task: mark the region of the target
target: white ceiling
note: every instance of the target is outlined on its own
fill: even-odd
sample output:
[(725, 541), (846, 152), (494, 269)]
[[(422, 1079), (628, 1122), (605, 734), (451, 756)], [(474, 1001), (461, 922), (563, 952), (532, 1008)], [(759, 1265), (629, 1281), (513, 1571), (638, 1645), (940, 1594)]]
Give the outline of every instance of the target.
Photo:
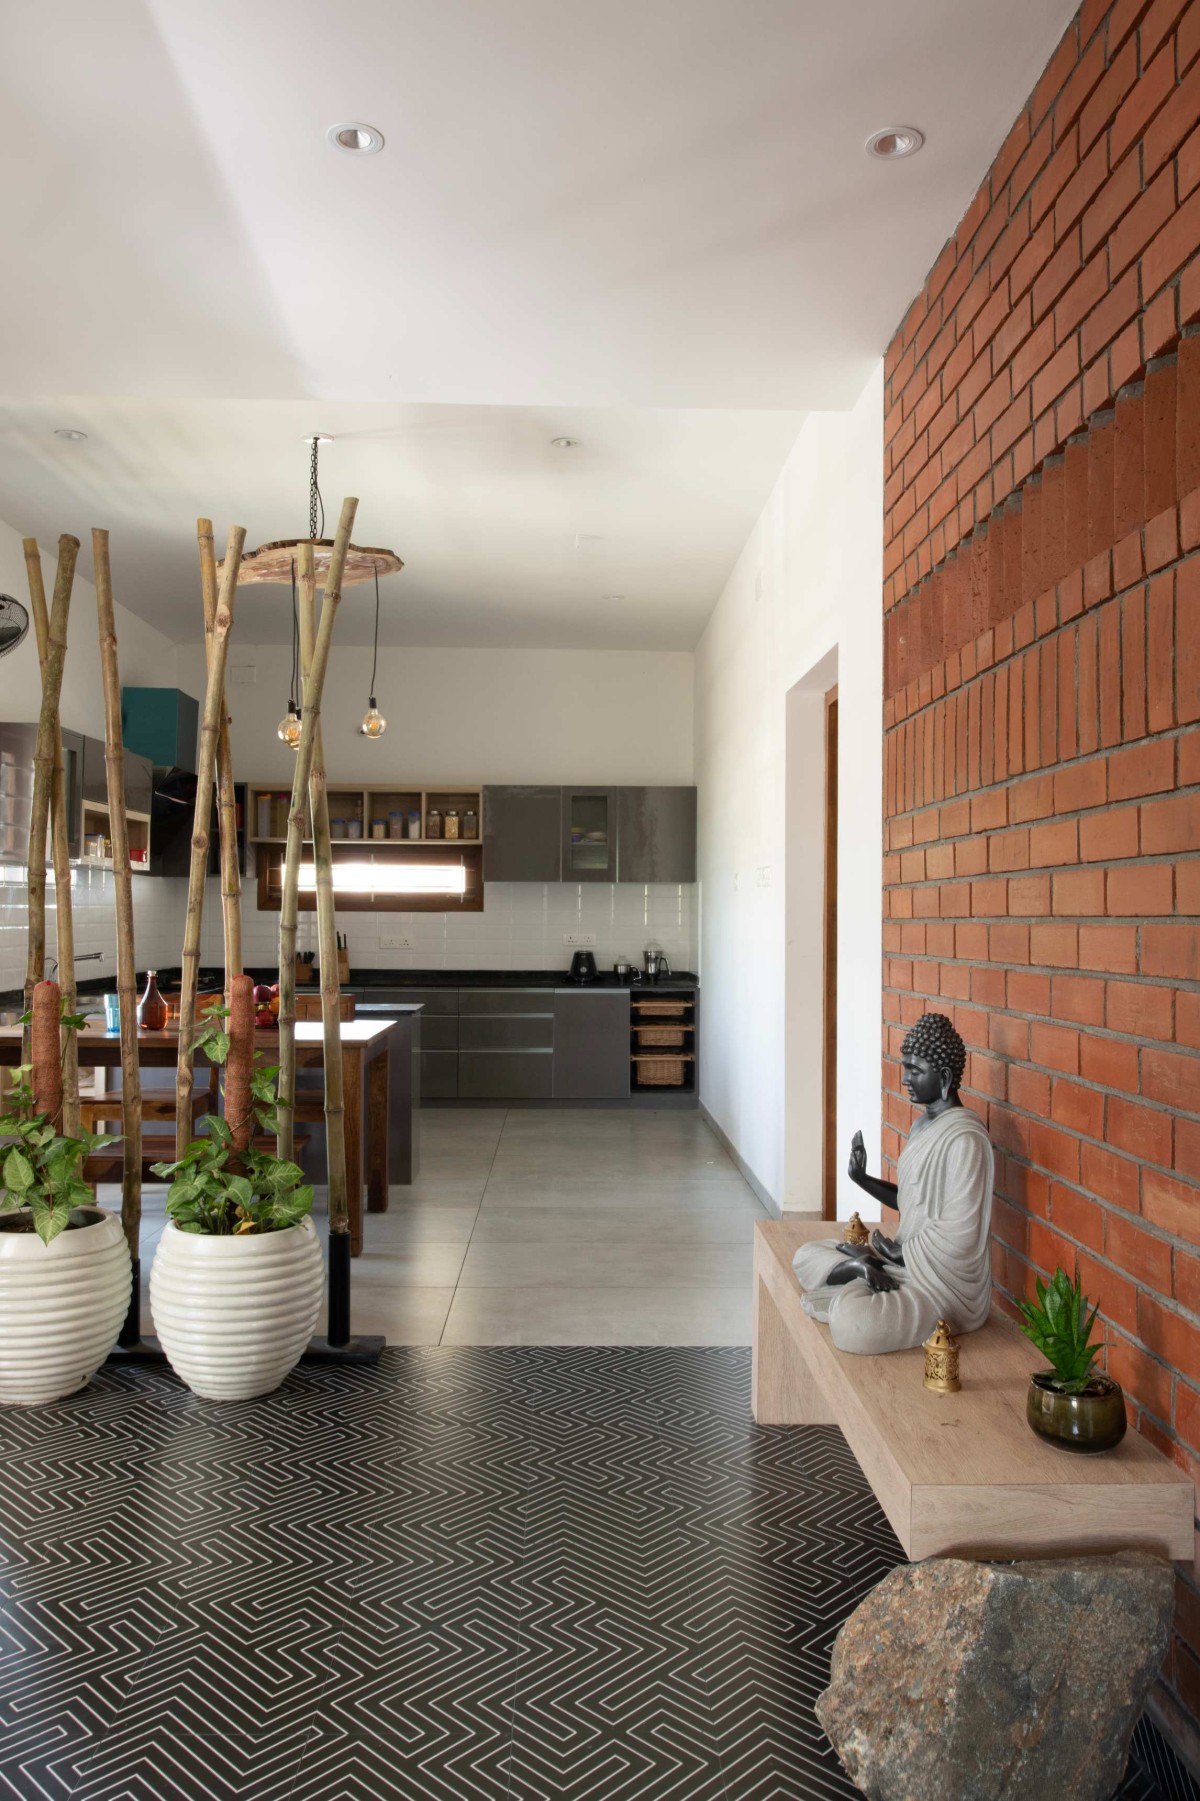
[[(348, 436), (328, 456), (331, 494), (358, 484), (367, 541), (392, 541), (406, 560), (389, 635), (406, 642), (692, 644), (805, 410), (849, 405), (978, 181), (1074, 7), (1060, 0), (435, 0), (4, 0), (0, 169), (5, 194), (0, 515), (43, 534), (98, 521), (129, 535), (128, 601), (169, 621), (191, 572), (190, 518), (205, 508), (272, 538), (303, 523), (302, 432), (318, 427)], [(862, 154), (867, 133), (892, 122), (919, 124), (928, 138), (920, 157), (890, 167)], [(386, 134), (384, 154), (355, 160), (327, 147), (327, 126), (364, 118)], [(603, 588), (580, 581), (574, 533), (602, 534)], [(540, 439), (557, 431), (585, 439), (574, 469), (546, 468)], [(44, 440), (50, 420), (91, 430), (86, 463)], [(630, 596), (624, 613), (584, 613), (613, 588)]]

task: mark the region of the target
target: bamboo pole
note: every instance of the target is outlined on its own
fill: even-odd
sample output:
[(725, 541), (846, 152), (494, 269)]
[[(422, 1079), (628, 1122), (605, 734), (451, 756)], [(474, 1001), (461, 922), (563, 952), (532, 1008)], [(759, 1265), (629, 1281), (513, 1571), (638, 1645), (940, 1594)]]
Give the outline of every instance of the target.
[[(296, 957), (298, 926), (298, 881), (289, 881), (287, 873), (295, 861), (296, 869), (303, 849), (303, 816), (298, 831), (293, 835), (290, 809), (281, 898), (279, 942), (279, 1074), (277, 1085), (276, 1130), (278, 1157), (294, 1161), (295, 1097), (295, 1041)], [(297, 579), (300, 593), (307, 591), (310, 614), (314, 607), (315, 581), (314, 551), (310, 544), (300, 543), (297, 554)]]
[[(281, 892), (281, 943), (280, 1074), (277, 1092), (280, 1131), (279, 1155), (290, 1157), (294, 1115), (294, 990), (292, 996), (292, 1019), (285, 1024), (283, 1001), (284, 920), (291, 921), (291, 980), (294, 986), (295, 923), (298, 911), (298, 883), (315, 743), (320, 721), (320, 705), (345, 562), (358, 502), (352, 497), (344, 500), (330, 559), (319, 624), (313, 633), (312, 654), (304, 674), (301, 737), (296, 753)], [(329, 1132), (330, 1068), (327, 1059), (325, 1071), (331, 1231), (346, 1231), (348, 1218), (344, 1163), (344, 1135), (342, 1139), (342, 1181), (335, 1194), (334, 1167), (335, 1149)], [(337, 981), (336, 943), (328, 959), (323, 941), (320, 952), (324, 1014), (324, 989), (330, 972)], [(335, 1130), (342, 1135), (343, 1121), (339, 1110)], [(341, 1070), (339, 1033), (337, 1069), (339, 1086)], [(344, 1223), (335, 1226), (335, 1208)]]
[[(330, 1227), (327, 1326), (327, 1342), (334, 1347), (346, 1345), (350, 1338), (350, 1269), (349, 1202), (345, 1142), (344, 1075), (341, 1042), (340, 985), (327, 780), (323, 748), (323, 732), (319, 716), (313, 722), (313, 755), (309, 781), (309, 808), (313, 841), (323, 1032), (324, 1105)], [(302, 554), (298, 609), (301, 669), (306, 689), (315, 653), (316, 631), (315, 580), (312, 549), (305, 545)]]
[[(55, 939), (59, 986), (69, 1014), (75, 1014), (77, 1006), (69, 829), (66, 807), (61, 717), (55, 719), (55, 760), (51, 797), (51, 834), (55, 887)], [(40, 551), (36, 538), (23, 539), (29, 592), (43, 682), (49, 649), (49, 617), (44, 586)], [(78, 1043), (75, 1031), (68, 1031), (63, 1049), (63, 1093), (62, 1130), (66, 1136), (78, 1136), (80, 1122)]]
[[(59, 723), (59, 705), (66, 648), (67, 622), (79, 540), (65, 533), (59, 538), (56, 577), (49, 626), (35, 754), (28, 857), (28, 951), (24, 997), (26, 1013), (32, 1008), (34, 986), (43, 979), (46, 956), (46, 847)], [(30, 1062), (31, 1044), (30, 1025), (23, 1027), (22, 1063)]]
[(138, 1318), (140, 1288), (138, 1279), (141, 1202), (142, 1128), (132, 887), (124, 788), (124, 753), (121, 726), (121, 695), (107, 531), (94, 527), (92, 537), (105, 717), (105, 754), (115, 898), (122, 1083), (122, 1223), (134, 1270), (133, 1294), (121, 1343), (136, 1343), (140, 1337)]
[[(241, 887), (237, 848), (236, 801), (231, 744), (231, 729), (225, 693), (223, 686), (216, 758), (222, 910), (224, 938), (225, 990), (226, 1006), (231, 1004), (231, 983), (234, 975), (242, 973)], [(202, 518), (197, 521), (197, 531), (205, 621), (206, 664), (211, 661), (218, 599), (218, 584), (211, 519)]]
[(205, 883), (210, 839), (210, 827), (220, 723), (224, 708), (225, 670), (245, 528), (234, 526), (230, 531), (217, 600), (197, 757), (197, 785), (183, 945), (176, 1087), (176, 1158), (183, 1157), (191, 1136), (196, 994)]

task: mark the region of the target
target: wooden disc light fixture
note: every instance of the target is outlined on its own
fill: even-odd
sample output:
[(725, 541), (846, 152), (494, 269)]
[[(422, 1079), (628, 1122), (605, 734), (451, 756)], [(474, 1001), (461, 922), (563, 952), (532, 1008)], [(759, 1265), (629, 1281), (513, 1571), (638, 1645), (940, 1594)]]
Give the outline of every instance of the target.
[[(319, 447), (334, 441), (330, 435), (316, 432), (305, 439), (310, 448), (309, 525), (308, 536), (271, 541), (242, 556), (237, 584), (266, 583), (294, 584), (300, 545), (312, 546), (315, 576), (319, 582), (327, 577), (334, 540), (324, 536), (324, 510), (318, 482)], [(341, 587), (374, 581), (376, 585), (375, 643), (377, 656), (378, 634), (378, 577), (401, 571), (404, 562), (392, 549), (352, 545), (348, 547)], [(299, 711), (293, 673), (293, 695), (289, 702), (288, 715), (279, 727), (279, 735), (294, 748), (299, 741)], [(372, 692), (368, 712), (359, 731), (370, 739), (381, 736), (386, 723), (378, 712)]]

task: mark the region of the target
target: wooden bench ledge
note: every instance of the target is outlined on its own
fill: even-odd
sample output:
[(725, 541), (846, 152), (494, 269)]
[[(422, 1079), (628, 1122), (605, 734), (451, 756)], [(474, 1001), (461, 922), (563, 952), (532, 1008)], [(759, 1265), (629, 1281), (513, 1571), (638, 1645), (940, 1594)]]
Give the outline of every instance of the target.
[(755, 1286), (752, 1408), (759, 1425), (835, 1424), (841, 1429), (910, 1560), (952, 1554), (997, 1559), (1138, 1547), (1176, 1559), (1192, 1559), (1195, 1492), (1191, 1479), (1131, 1428), (1115, 1452), (1092, 1456), (1057, 1450), (1037, 1439), (1024, 1418), (1029, 1375), (1044, 1363), (1014, 1323), (996, 1310), (983, 1329), (962, 1339), (962, 1392), (946, 1396), (924, 1389), (921, 1349), (870, 1358), (837, 1351), (826, 1328), (805, 1315), (791, 1263), (797, 1247), (808, 1241), (838, 1235), (835, 1224), (805, 1218), (760, 1222), (755, 1227)]

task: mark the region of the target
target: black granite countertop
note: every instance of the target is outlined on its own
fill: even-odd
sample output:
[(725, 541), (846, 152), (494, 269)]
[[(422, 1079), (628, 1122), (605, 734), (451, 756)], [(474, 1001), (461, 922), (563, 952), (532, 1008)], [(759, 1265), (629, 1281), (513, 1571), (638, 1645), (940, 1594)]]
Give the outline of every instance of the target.
[[(694, 972), (680, 971), (653, 983), (623, 984), (610, 972), (602, 972), (594, 982), (574, 984), (566, 971), (541, 970), (525, 971), (474, 969), (452, 970), (352, 969), (344, 990), (363, 991), (366, 998), (372, 990), (407, 988), (538, 988), (550, 990), (569, 987), (587, 991), (609, 991), (619, 989), (693, 992), (700, 988), (699, 978)], [(79, 996), (92, 996), (115, 990), (116, 976), (81, 979), (76, 988)], [(164, 992), (178, 988), (181, 972), (177, 966), (156, 971), (159, 986)], [(200, 971), (200, 990), (210, 991), (223, 985), (223, 972), (206, 967)], [(260, 967), (247, 970), (256, 982), (274, 983), (279, 972), (274, 968)], [(11, 1007), (23, 1004), (21, 989), (0, 994), (0, 1006)], [(302, 985), (300, 992), (314, 992), (320, 973), (314, 970), (315, 983)], [(145, 982), (145, 970), (138, 969), (139, 993)]]
[(700, 980), (695, 973), (684, 971), (664, 977), (656, 984), (623, 984), (610, 972), (601, 973), (593, 983), (572, 984), (566, 970), (505, 971), (489, 970), (418, 970), (351, 970), (346, 988), (364, 990), (369, 998), (371, 989), (420, 988), (462, 989), (474, 987), (558, 989), (571, 986), (587, 991), (645, 987), (662, 991), (674, 988), (684, 992), (698, 990)]

